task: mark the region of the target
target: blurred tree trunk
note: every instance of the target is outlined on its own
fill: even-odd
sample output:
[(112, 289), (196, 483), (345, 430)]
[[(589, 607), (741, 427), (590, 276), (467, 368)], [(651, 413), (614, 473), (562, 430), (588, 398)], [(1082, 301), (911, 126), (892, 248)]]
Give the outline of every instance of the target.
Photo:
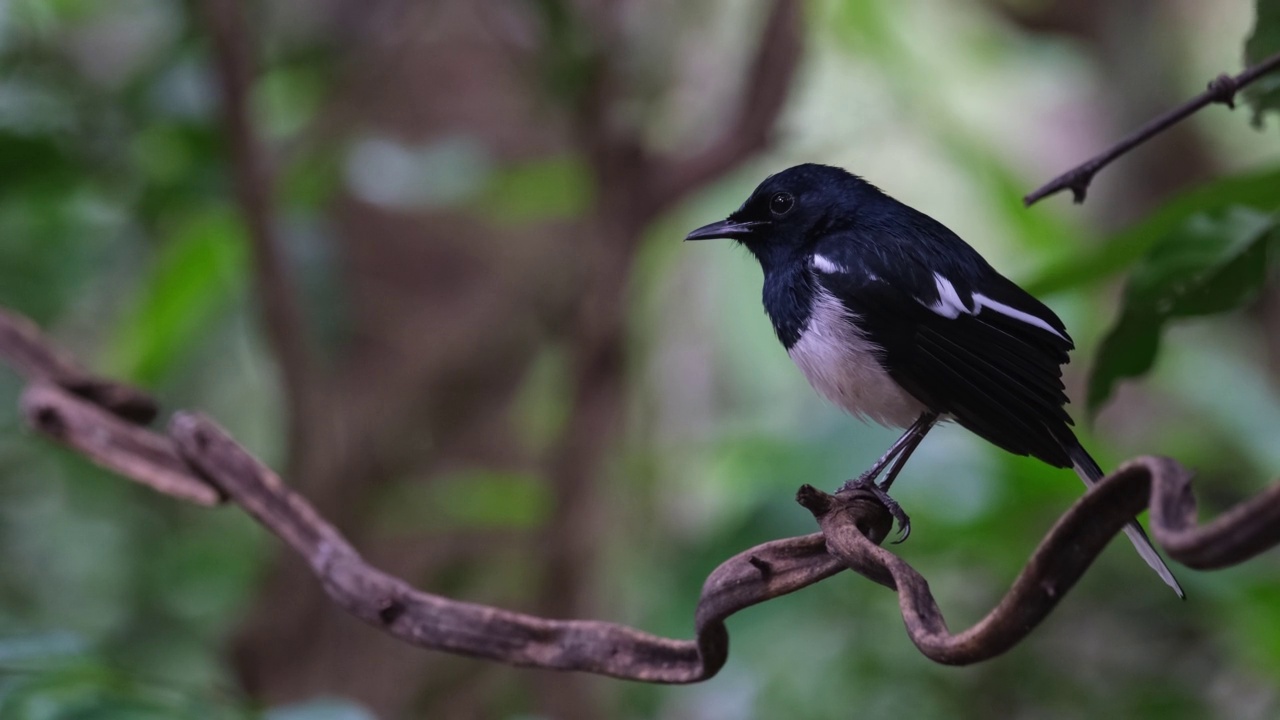
[[(375, 564), (430, 589), (562, 617), (598, 616), (592, 600), (596, 560), (610, 518), (595, 489), (606, 455), (617, 439), (625, 395), (627, 294), (632, 266), (644, 229), (666, 208), (765, 145), (799, 57), (800, 20), (794, 3), (778, 2), (767, 16), (759, 50), (748, 68), (729, 69), (747, 78), (719, 78), (729, 86), (746, 83), (741, 102), (725, 117), (726, 135), (685, 159), (668, 159), (644, 150), (640, 123), (620, 119), (636, 95), (619, 69), (630, 40), (620, 32), (627, 3), (380, 2), (329, 4), (331, 31), (343, 59), (340, 89), (322, 124), (327, 145), (375, 135), (418, 148), (460, 137), (483, 148), (498, 169), (523, 161), (566, 157), (585, 166), (595, 184), (589, 209), (580, 218), (498, 225), (467, 209), (410, 210), (376, 204), (345, 189), (333, 208), (353, 333), (321, 389), (291, 480), (349, 535)], [(353, 697), (384, 716), (471, 717), (491, 714), (510, 700), (487, 692), (495, 671), (483, 663), (427, 653), (401, 645), (329, 606), (305, 567), (290, 557), (280, 559), (236, 644), (237, 663), (249, 693), (271, 703), (325, 694)], [(373, 499), (389, 479), (430, 482), (442, 472), (475, 467), (540, 474), (553, 490), (554, 508), (545, 527), (534, 537), (476, 531), (461, 538), (437, 533), (413, 539), (383, 537), (368, 515)], [(568, 421), (547, 450), (519, 446), (509, 410), (534, 358), (551, 346), (563, 348), (573, 384)], [(545, 715), (562, 718), (609, 716), (600, 678), (528, 672)], [(448, 586), (443, 578), (503, 576), (511, 566), (535, 568), (539, 591), (503, 589), (485, 597), (469, 582)]]

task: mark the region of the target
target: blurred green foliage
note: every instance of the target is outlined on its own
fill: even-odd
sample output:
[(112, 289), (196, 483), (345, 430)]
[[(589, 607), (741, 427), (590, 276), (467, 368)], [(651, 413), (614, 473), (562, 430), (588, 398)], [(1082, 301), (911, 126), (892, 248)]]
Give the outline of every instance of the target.
[(481, 210), (496, 222), (513, 224), (542, 222), (561, 219), (580, 217), (592, 203), (594, 190), (588, 168), (578, 158), (560, 157), (513, 165), (500, 169), (490, 177), (479, 203)]
[(429, 485), (411, 482), (393, 484), (379, 494), (376, 511), (381, 527), (388, 532), (415, 533), (425, 526), (444, 531), (459, 529), (483, 529), (487, 527), (518, 529), (539, 527), (547, 521), (553, 499), (545, 485), (528, 476), (481, 471), (473, 471), (448, 475)]
[(1051, 265), (1024, 285), (1034, 294), (1052, 294), (1083, 287), (1093, 287), (1105, 282), (1132, 267), (1164, 239), (1173, 237), (1189, 224), (1199, 222), (1198, 218), (1207, 214), (1223, 214), (1233, 208), (1244, 208), (1264, 212), (1280, 210), (1280, 170), (1267, 170), (1217, 179), (1180, 195), (1157, 208), (1134, 225), (1110, 237), (1098, 247)]
[[(1280, 3), (1275, 0), (1255, 0), (1255, 25), (1245, 44), (1245, 59), (1247, 64), (1252, 65), (1280, 52)], [(1265, 114), (1280, 111), (1280, 78), (1275, 73), (1261, 78), (1245, 90), (1245, 97), (1253, 109), (1254, 124), (1262, 126)]]
[(1218, 314), (1236, 310), (1256, 299), (1267, 276), (1271, 245), (1276, 241), (1277, 215), (1234, 205), (1215, 217), (1201, 213), (1188, 218), (1182, 226), (1159, 240), (1132, 269), (1123, 298), (1121, 316), (1101, 343), (1090, 379), (1087, 403), (1093, 412), (1110, 396), (1117, 380), (1146, 374), (1156, 359), (1164, 326), (1173, 319)]
[(168, 242), (156, 252), (151, 270), (139, 286), (135, 305), (123, 313), (107, 351), (106, 370), (109, 374), (146, 385), (154, 385), (162, 379), (162, 372), (180, 363), (181, 353), (197, 346), (198, 335), (242, 288), (245, 275), (245, 240), (239, 221), (229, 207), (194, 212), (181, 219), (181, 225), (172, 228)]

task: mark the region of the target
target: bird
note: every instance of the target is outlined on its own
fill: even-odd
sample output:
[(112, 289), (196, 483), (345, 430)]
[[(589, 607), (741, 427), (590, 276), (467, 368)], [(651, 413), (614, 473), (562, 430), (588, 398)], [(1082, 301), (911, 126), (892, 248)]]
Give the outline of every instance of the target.
[[(954, 422), (1003, 450), (1074, 471), (1089, 488), (1105, 475), (1074, 434), (1061, 372), (1075, 346), (1063, 322), (1051, 309), (992, 267), (977, 251), (939, 221), (895, 199), (857, 175), (830, 165), (801, 164), (768, 176), (728, 218), (690, 231), (685, 240), (730, 239), (742, 245), (758, 260), (763, 272), (763, 305), (779, 341), (818, 394), (855, 417), (906, 430), (872, 466), (840, 489), (864, 488), (879, 497), (898, 522), (902, 542), (910, 533), (909, 517), (887, 493), (907, 461), (933, 427), (942, 422)], [(1183, 590), (1135, 518), (1123, 530), (1142, 558), (1183, 599)]]

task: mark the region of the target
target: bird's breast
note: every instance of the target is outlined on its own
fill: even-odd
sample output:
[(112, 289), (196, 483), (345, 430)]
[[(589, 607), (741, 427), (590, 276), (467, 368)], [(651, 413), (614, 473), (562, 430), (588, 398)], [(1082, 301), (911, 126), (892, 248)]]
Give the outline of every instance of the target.
[(834, 296), (824, 290), (817, 290), (808, 320), (797, 341), (789, 347), (788, 353), (817, 392), (827, 400), (853, 415), (888, 426), (906, 427), (917, 419), (925, 407), (896, 383), (885, 370), (880, 360), (878, 347), (859, 330), (856, 316), (845, 308)]

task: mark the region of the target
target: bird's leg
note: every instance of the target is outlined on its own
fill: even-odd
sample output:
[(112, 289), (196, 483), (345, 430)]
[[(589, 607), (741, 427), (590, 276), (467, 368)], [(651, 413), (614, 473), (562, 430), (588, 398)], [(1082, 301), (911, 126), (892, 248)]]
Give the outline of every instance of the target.
[[(898, 502), (888, 495), (888, 490), (909, 458), (938, 420), (939, 413), (928, 411), (921, 415), (873, 466), (857, 478), (847, 481), (839, 490), (864, 489), (872, 493), (886, 508), (898, 523), (900, 537), (893, 543), (901, 543), (910, 536), (910, 519)], [(889, 463), (893, 463), (884, 481), (878, 484), (874, 481)]]
[[(871, 467), (856, 478), (846, 482), (841, 490), (864, 485), (869, 481), (874, 481), (883, 472), (885, 468), (905, 451), (908, 458), (938, 420), (938, 412), (926, 411), (911, 425)], [(905, 461), (904, 459), (893, 466), (897, 469), (891, 472), (891, 477), (896, 475)], [(891, 478), (882, 485), (886, 490), (892, 482)]]
[(919, 428), (917, 432), (913, 433), (911, 441), (904, 446), (883, 480), (877, 487), (878, 491), (877, 496), (883, 502), (898, 522), (899, 528), (899, 537), (892, 543), (899, 544), (906, 541), (911, 531), (910, 519), (900, 505), (888, 495), (888, 490), (910, 457), (936, 423), (938, 419), (938, 414), (931, 412), (922, 415), (912, 427)]
[(930, 411), (921, 415), (904, 436), (912, 437), (901, 449), (896, 460), (879, 486), (883, 490), (887, 491), (903, 468), (910, 457), (939, 419), (939, 413)]

